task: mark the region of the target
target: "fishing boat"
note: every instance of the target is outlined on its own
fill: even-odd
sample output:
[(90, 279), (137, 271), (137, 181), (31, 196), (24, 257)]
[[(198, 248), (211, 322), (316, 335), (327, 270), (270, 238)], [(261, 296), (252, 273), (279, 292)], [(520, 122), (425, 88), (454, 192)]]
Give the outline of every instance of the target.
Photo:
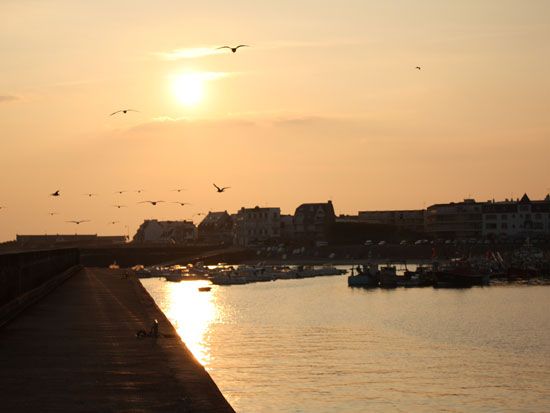
[[(352, 287), (356, 287), (375, 288), (379, 286), (379, 277), (377, 265), (371, 264), (360, 266), (351, 269), (352, 274), (348, 278), (348, 286)], [(357, 270), (357, 274), (353, 274), (355, 270)]]
[(434, 270), (434, 286), (440, 288), (466, 288), (477, 285), (489, 285), (489, 275), (481, 272), (467, 260), (461, 259), (453, 260), (447, 265)]

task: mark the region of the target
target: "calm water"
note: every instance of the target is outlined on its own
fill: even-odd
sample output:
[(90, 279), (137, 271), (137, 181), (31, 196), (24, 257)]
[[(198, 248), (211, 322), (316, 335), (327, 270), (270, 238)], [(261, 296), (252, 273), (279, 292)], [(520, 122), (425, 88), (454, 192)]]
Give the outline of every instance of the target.
[(238, 286), (213, 286), (211, 292), (198, 292), (197, 288), (207, 282), (170, 283), (157, 279), (147, 279), (142, 282), (175, 326), (186, 344), (206, 368), (236, 411), (246, 413), (281, 412), (550, 412), (550, 286), (504, 286), (463, 290), (403, 289), (389, 291), (350, 289), (345, 276), (296, 280), (287, 280)]

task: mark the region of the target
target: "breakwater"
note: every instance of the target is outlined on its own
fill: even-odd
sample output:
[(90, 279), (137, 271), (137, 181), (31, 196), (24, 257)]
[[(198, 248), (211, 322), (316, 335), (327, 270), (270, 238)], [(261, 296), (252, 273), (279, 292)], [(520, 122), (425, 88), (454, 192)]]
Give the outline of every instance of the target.
[[(192, 355), (169, 322), (137, 279), (122, 270), (89, 269), (85, 267), (37, 303), (0, 329), (0, 352), (3, 362), (0, 371), (0, 383), (3, 410), (13, 412), (42, 411), (67, 411), (78, 412), (103, 411), (182, 412), (234, 412), (204, 368)], [(141, 337), (135, 334), (141, 330), (150, 331), (153, 321), (158, 320), (158, 335)]]

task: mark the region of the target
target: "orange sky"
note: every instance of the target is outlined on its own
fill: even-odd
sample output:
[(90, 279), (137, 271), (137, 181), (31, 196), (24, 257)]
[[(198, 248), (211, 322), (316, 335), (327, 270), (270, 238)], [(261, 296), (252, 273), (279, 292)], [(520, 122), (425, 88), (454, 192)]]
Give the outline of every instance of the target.
[[(550, 2), (542, 0), (391, 1), (345, 0), (339, 2), (295, 1), (262, 2), (249, 0), (188, 2), (182, 1), (57, 1), (5, 0), (0, 4), (2, 67), (0, 79), (0, 159), (3, 177), (0, 187), (0, 240), (13, 239), (17, 233), (62, 233), (76, 230), (67, 220), (88, 219), (93, 221), (78, 227), (79, 232), (109, 234), (131, 232), (146, 218), (188, 219), (198, 212), (256, 206), (280, 206), (284, 213), (292, 213), (299, 203), (333, 200), (338, 213), (355, 213), (359, 210), (417, 208), (470, 196), (482, 200), (527, 194), (540, 199), (550, 190), (550, 115)], [(192, 206), (137, 204), (144, 199), (192, 202)], [(233, 54), (215, 47), (243, 43), (252, 45)], [(113, 195), (114, 190), (147, 189), (145, 194)], [(111, 117), (110, 112), (127, 107), (141, 112)], [(212, 182), (231, 187), (225, 194), (215, 194)], [(55, 200), (47, 195), (59, 188), (63, 196)], [(85, 192), (99, 193), (98, 198), (86, 199)], [(179, 195), (169, 190), (179, 187), (188, 188)], [(129, 206), (119, 211), (111, 205), (118, 203)]]

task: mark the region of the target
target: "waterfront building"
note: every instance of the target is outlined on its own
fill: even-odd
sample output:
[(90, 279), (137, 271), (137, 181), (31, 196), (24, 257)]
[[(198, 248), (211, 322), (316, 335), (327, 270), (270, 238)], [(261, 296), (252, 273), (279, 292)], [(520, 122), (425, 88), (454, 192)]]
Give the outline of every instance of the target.
[(291, 241), (294, 237), (294, 217), (289, 214), (285, 214), (280, 216), (281, 221), (280, 224), (280, 230), (281, 238), (282, 240)]
[(331, 226), (335, 223), (336, 217), (332, 201), (324, 203), (309, 203), (301, 204), (296, 210), (294, 216), (294, 235), (297, 240), (310, 242), (321, 241), (327, 241)]
[(233, 237), (234, 218), (226, 211), (222, 211), (220, 212), (208, 212), (208, 213), (198, 226), (198, 232), (199, 240), (206, 243), (217, 244), (231, 244)]
[(357, 215), (353, 215), (341, 214), (336, 217), (335, 222), (340, 223), (355, 223), (359, 222), (359, 216)]
[(269, 208), (257, 206), (253, 208), (241, 208), (236, 215), (234, 229), (234, 243), (239, 246), (245, 247), (264, 243), (268, 241), (273, 241), (281, 238), (281, 219), (280, 208)]
[(425, 210), (390, 210), (388, 211), (359, 211), (358, 216), (358, 221), (363, 223), (374, 224), (392, 225), (398, 228), (418, 232), (425, 232)]
[(138, 229), (133, 239), (133, 243), (167, 244), (183, 244), (196, 242), (198, 233), (197, 228), (192, 221), (160, 221), (152, 219), (153, 220), (145, 220)]
[(544, 200), (532, 201), (525, 193), (522, 198), (514, 200), (510, 199), (497, 202), (493, 201), (483, 204), (483, 236), (492, 238), (538, 237), (537, 236), (547, 237), (550, 236), (550, 194)]
[(425, 215), (425, 223), (426, 233), (434, 238), (442, 239), (473, 238), (480, 238), (483, 233), (483, 220), (482, 213), (483, 203), (477, 202), (473, 199), (466, 199), (462, 202), (453, 202), (445, 204), (436, 204), (427, 208)]

